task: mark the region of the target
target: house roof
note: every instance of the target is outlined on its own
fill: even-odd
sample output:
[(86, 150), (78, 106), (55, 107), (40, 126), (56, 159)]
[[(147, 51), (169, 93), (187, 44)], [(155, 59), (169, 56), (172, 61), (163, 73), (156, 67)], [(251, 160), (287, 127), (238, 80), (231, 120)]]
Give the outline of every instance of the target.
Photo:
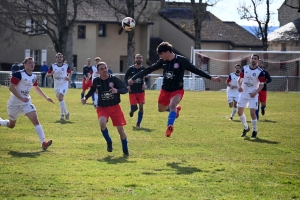
[(299, 41), (300, 39), (300, 18), (297, 18), (297, 19), (277, 29), (268, 35), (268, 41), (272, 42), (283, 41)]
[[(234, 47), (262, 47), (262, 42), (257, 38), (242, 27), (234, 22), (224, 22), (208, 11), (202, 24), (201, 37), (201, 42), (227, 42), (231, 43)], [(182, 31), (187, 35), (194, 40), (195, 39), (194, 30), (194, 22), (191, 8), (167, 8), (161, 10), (159, 15)]]

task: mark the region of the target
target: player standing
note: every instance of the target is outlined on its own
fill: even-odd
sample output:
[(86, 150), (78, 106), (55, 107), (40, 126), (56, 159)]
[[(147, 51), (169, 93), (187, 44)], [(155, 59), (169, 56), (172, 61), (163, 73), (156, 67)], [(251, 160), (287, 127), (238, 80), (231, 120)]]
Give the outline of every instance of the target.
[[(144, 114), (143, 106), (145, 102), (145, 93), (146, 83), (144, 80), (144, 76), (143, 78), (139, 78), (134, 81), (133, 85), (129, 86), (128, 83), (128, 79), (129, 79), (139, 72), (145, 69), (146, 68), (142, 65), (143, 59), (143, 58), (141, 54), (136, 54), (135, 57), (135, 64), (129, 67), (127, 71), (126, 72), (124, 80), (126, 85), (129, 92), (130, 110), (130, 114), (129, 112), (130, 117), (133, 117), (134, 112), (138, 110), (139, 109), (137, 122), (135, 127), (139, 128), (143, 118), (143, 112)], [(138, 104), (139, 106), (136, 105)]]
[(52, 144), (52, 140), (46, 141), (45, 138), (44, 131), (37, 117), (37, 113), (34, 104), (32, 104), (31, 98), (29, 94), (32, 86), (36, 92), (41, 96), (45, 98), (49, 102), (54, 103), (51, 98), (47, 97), (43, 92), (38, 85), (37, 80), (37, 76), (32, 73), (34, 69), (35, 65), (33, 57), (26, 57), (23, 63), (25, 69), (12, 74), (11, 81), (9, 88), (11, 95), (10, 99), (8, 101), (7, 109), (9, 117), (9, 120), (2, 120), (0, 117), (0, 126), (5, 126), (11, 129), (15, 127), (17, 120), (18, 116), (22, 113), (31, 121), (35, 128), (35, 130), (38, 136), (43, 150), (45, 150)]
[(48, 71), (47, 76), (52, 76), (53, 74), (54, 84), (54, 89), (56, 96), (60, 103), (60, 109), (61, 111), (60, 120), (64, 120), (64, 115), (66, 120), (69, 120), (70, 113), (68, 111), (66, 107), (66, 104), (64, 100), (64, 97), (68, 91), (69, 81), (71, 77), (71, 70), (67, 63), (63, 63), (63, 57), (62, 53), (57, 53), (56, 56), (56, 60), (57, 62), (51, 65)]
[(85, 93), (85, 91), (91, 87), (92, 86), (91, 71), (91, 60), (89, 57), (87, 60), (87, 66), (86, 64), (83, 68), (83, 76), (82, 85), (81, 100), (84, 97)]
[(265, 113), (266, 104), (267, 98), (267, 84), (271, 82), (272, 80), (270, 75), (267, 70), (264, 69), (264, 62), (260, 59), (258, 62), (258, 66), (264, 71), (265, 75), (266, 81), (263, 88), (259, 93), (258, 100), (258, 109), (256, 111), (256, 115), (258, 120), (259, 118), (259, 109), (261, 103), (261, 114), (264, 115)]
[(121, 141), (122, 145), (122, 148), (124, 155), (129, 155), (129, 152), (127, 144), (127, 136), (124, 130), (124, 126), (126, 125), (126, 121), (123, 113), (120, 106), (121, 99), (120, 98), (120, 94), (126, 94), (128, 91), (125, 84), (118, 78), (108, 73), (108, 68), (106, 62), (100, 62), (97, 66), (100, 77), (95, 78), (93, 82), (91, 89), (87, 94), (82, 100), (82, 103), (85, 104), (87, 99), (97, 90), (99, 95), (97, 111), (99, 124), (103, 135), (107, 143), (107, 151), (111, 153), (113, 149), (112, 144), (112, 140), (109, 134), (106, 124), (110, 116), (114, 127), (115, 125), (120, 136)]
[(252, 128), (253, 130), (251, 138), (257, 138), (257, 120), (255, 112), (258, 106), (258, 94), (264, 86), (265, 78), (264, 73), (262, 69), (258, 67), (259, 56), (255, 54), (251, 56), (251, 64), (243, 67), (238, 81), (238, 90), (240, 93), (238, 102), (237, 107), (238, 105), (238, 114), (242, 123), (244, 127), (241, 137), (244, 137), (250, 131), (250, 127), (248, 126), (244, 112), (244, 108), (248, 107), (249, 104), (250, 109), (250, 113), (252, 120)]
[(242, 67), (238, 64), (236, 64), (235, 67), (235, 72), (233, 72), (230, 74), (229, 75), (225, 82), (225, 83), (227, 86), (227, 91), (226, 89), (227, 94), (228, 104), (231, 109), (232, 107), (232, 112), (230, 116), (230, 120), (232, 120), (237, 110), (237, 103), (239, 95), (239, 93), (237, 85), (240, 72), (241, 68)]
[(170, 137), (174, 129), (174, 123), (176, 118), (178, 118), (181, 107), (177, 106), (183, 97), (184, 93), (183, 85), (184, 83), (183, 79), (185, 70), (187, 70), (198, 75), (206, 78), (216, 82), (220, 82), (220, 77), (212, 77), (201, 70), (197, 69), (194, 65), (189, 62), (188, 59), (183, 56), (179, 55), (173, 53), (173, 49), (171, 44), (167, 42), (163, 42), (157, 46), (157, 52), (161, 58), (158, 61), (149, 67), (133, 76), (132, 78), (128, 80), (128, 84), (132, 85), (137, 78), (140, 78), (154, 71), (159, 69), (163, 69), (163, 83), (158, 100), (158, 112), (170, 111), (168, 118), (167, 126), (166, 131), (166, 137)]

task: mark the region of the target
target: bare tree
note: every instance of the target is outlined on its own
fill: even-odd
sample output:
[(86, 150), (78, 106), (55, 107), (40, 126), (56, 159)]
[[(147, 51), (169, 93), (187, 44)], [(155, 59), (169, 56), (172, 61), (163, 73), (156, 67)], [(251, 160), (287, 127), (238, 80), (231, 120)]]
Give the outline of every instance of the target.
[[(294, 6), (293, 3), (288, 0), (286, 0), (284, 1), (284, 5), (285, 5), (289, 7), (294, 9), (298, 9), (299, 14), (300, 12), (300, 0), (298, 0), (298, 6)], [(296, 0), (295, 1), (296, 3)]]
[(72, 59), (72, 48), (68, 47), (67, 42), (72, 42), (70, 36), (76, 19), (79, 6), (85, 1), (83, 0), (1, 0), (0, 3), (0, 22), (3, 26), (12, 31), (11, 33), (19, 33), (33, 37), (39, 35), (45, 34), (49, 36), (53, 43), (55, 51), (63, 53), (65, 55), (65, 59), (70, 60)]
[[(242, 2), (237, 9), (241, 19), (245, 19), (249, 21), (253, 21), (257, 22), (259, 34), (257, 34), (261, 36), (261, 38), (264, 52), (265, 51), (267, 51), (268, 45), (268, 28), (270, 20), (270, 17), (272, 13), (270, 13), (270, 4), (273, 2), (269, 0), (250, 0), (251, 4), (250, 5), (245, 2)], [(265, 9), (266, 9), (264, 17), (260, 17), (263, 15), (261, 14), (260, 16), (258, 9), (259, 5), (261, 7), (264, 2), (266, 6)]]
[(194, 20), (195, 34), (195, 49), (201, 49), (201, 37), (202, 23), (204, 20), (207, 14), (206, 8), (208, 7), (206, 6), (212, 6), (217, 5), (215, 4), (219, 2), (219, 0), (200, 0), (196, 2), (195, 0), (191, 0), (192, 11)]
[[(123, 17), (130, 17), (132, 18), (137, 22), (135, 23), (141, 25), (147, 22), (151, 16), (152, 15), (148, 13), (153, 13), (148, 5), (148, 0), (137, 0), (139, 1), (131, 0), (105, 0), (109, 6), (115, 10), (117, 19), (119, 19), (120, 22)], [(135, 30), (130, 31), (132, 32), (127, 32), (128, 34), (127, 49), (127, 58), (126, 67), (130, 66), (134, 63), (135, 45)]]

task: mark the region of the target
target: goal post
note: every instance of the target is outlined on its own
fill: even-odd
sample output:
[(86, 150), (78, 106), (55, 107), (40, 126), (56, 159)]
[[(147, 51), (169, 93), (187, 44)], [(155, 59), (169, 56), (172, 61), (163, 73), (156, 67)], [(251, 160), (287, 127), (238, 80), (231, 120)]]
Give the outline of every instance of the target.
[[(272, 79), (272, 82), (268, 84), (268, 91), (300, 91), (300, 51), (257, 51), (235, 50), (215, 50), (197, 49), (191, 48), (191, 58), (192, 62), (195, 66), (208, 74), (212, 76), (219, 76), (221, 79), (221, 84), (214, 83), (204, 78), (203, 79), (205, 83), (205, 90), (219, 90), (226, 89), (226, 85), (225, 82), (229, 74), (233, 72), (235, 64), (239, 64), (243, 66), (250, 64), (250, 57), (254, 54), (258, 55), (260, 59), (264, 61), (264, 67), (269, 73)], [(197, 82), (198, 76), (190, 73), (191, 82), (190, 86), (191, 90), (195, 90)]]

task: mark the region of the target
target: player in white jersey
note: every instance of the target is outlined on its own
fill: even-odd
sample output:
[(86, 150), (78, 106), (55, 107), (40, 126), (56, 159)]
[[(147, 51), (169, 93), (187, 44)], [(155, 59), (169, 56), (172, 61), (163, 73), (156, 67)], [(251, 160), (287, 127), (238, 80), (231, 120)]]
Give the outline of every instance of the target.
[[(101, 59), (100, 57), (96, 57), (95, 60), (95, 65), (91, 67), (92, 75), (92, 81), (96, 78), (100, 76), (100, 74), (98, 72), (97, 66), (99, 62), (100, 64)], [(97, 91), (93, 94), (92, 98), (94, 105), (95, 108), (97, 108), (98, 97), (98, 93)]]
[(64, 96), (65, 96), (68, 89), (69, 83), (69, 81), (71, 77), (71, 70), (67, 63), (63, 63), (63, 56), (60, 52), (56, 54), (56, 59), (57, 63), (52, 64), (48, 71), (47, 76), (53, 76), (54, 84), (54, 88), (56, 96), (60, 103), (60, 108), (61, 112), (60, 119), (64, 121), (64, 116), (66, 120), (69, 120), (70, 113), (68, 111), (66, 107), (66, 104), (64, 100)]
[(265, 74), (262, 69), (258, 67), (258, 63), (259, 57), (258, 55), (251, 55), (251, 64), (244, 66), (240, 74), (238, 81), (238, 90), (240, 93), (238, 102), (237, 107), (238, 105), (238, 114), (242, 123), (244, 127), (241, 137), (246, 136), (246, 133), (250, 131), (250, 127), (248, 125), (246, 121), (246, 117), (244, 114), (244, 110), (249, 104), (250, 109), (250, 113), (252, 120), (252, 126), (253, 130), (251, 138), (257, 138), (257, 119), (255, 111), (257, 110), (258, 106), (258, 94), (262, 89), (264, 85), (265, 81)]
[(233, 72), (230, 74), (229, 75), (225, 82), (225, 83), (227, 86), (227, 90), (226, 90), (228, 102), (229, 107), (232, 108), (232, 112), (230, 116), (230, 120), (232, 120), (237, 110), (237, 102), (239, 97), (239, 93), (237, 85), (239, 76), (241, 70), (241, 66), (238, 64), (236, 64), (235, 67), (235, 72)]
[(23, 63), (25, 69), (12, 74), (11, 83), (9, 89), (11, 92), (11, 96), (8, 102), (7, 108), (9, 120), (4, 120), (0, 118), (0, 126), (5, 126), (9, 128), (14, 128), (16, 124), (18, 116), (22, 113), (29, 118), (32, 123), (39, 138), (43, 150), (45, 150), (52, 144), (52, 140), (46, 141), (45, 138), (44, 131), (38, 120), (35, 106), (32, 103), (29, 93), (32, 87), (39, 95), (43, 97), (48, 101), (54, 103), (51, 98), (47, 97), (42, 91), (38, 85), (37, 80), (37, 76), (32, 73), (35, 65), (32, 57), (26, 57)]

